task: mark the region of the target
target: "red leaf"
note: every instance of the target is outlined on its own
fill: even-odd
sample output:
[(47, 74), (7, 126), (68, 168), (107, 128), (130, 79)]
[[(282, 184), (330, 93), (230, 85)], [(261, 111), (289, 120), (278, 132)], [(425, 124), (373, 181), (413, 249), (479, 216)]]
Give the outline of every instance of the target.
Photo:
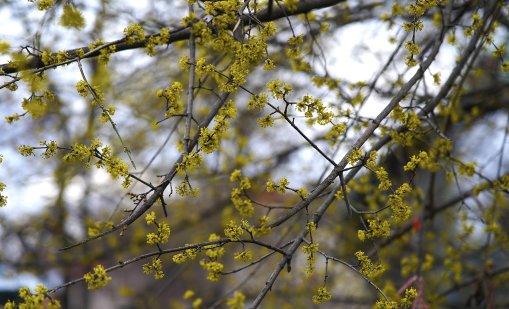
[(419, 232), (421, 228), (421, 222), (419, 217), (415, 216), (414, 216), (412, 220), (412, 227), (414, 231), (415, 232)]

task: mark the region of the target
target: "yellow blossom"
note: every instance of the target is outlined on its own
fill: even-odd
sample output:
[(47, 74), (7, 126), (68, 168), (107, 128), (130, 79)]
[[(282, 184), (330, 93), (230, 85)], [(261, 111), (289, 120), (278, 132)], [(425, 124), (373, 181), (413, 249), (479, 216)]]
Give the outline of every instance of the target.
[(67, 4), (63, 6), (63, 13), (61, 17), (60, 18), (60, 24), (65, 27), (72, 28), (80, 29), (84, 27), (85, 25), (85, 20), (82, 15), (80, 11), (73, 5), (69, 4)]
[(314, 304), (321, 304), (327, 302), (328, 300), (329, 302), (332, 297), (331, 293), (330, 293), (326, 287), (320, 287), (315, 295), (313, 295), (312, 300)]
[(244, 302), (245, 298), (244, 294), (238, 291), (236, 291), (233, 296), (233, 297), (227, 299), (226, 304), (230, 309), (240, 309), (244, 308)]
[(93, 268), (93, 272), (86, 273), (83, 277), (87, 283), (88, 287), (88, 289), (94, 289), (106, 286), (108, 283), (112, 278), (108, 276), (107, 275), (106, 271), (102, 265), (97, 265)]

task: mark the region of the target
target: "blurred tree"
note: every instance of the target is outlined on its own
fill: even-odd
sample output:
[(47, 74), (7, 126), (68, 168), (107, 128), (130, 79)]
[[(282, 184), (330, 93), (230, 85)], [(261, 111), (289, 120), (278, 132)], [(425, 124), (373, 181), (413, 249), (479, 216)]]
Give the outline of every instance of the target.
[(50, 308), (258, 308), (308, 308), (319, 304), (325, 308), (423, 308), (508, 307), (508, 202), (509, 182), (507, 146), (509, 129), (506, 43), (509, 7), (502, 1), (426, 1), (258, 0), (190, 1), (4, 1), (0, 11), (7, 24), (0, 36), (1, 83), (0, 92), (3, 114), (0, 179), (0, 266), (13, 274), (29, 272), (43, 279), (57, 272), (60, 283), (20, 289), (18, 298), (5, 303), (3, 307)]

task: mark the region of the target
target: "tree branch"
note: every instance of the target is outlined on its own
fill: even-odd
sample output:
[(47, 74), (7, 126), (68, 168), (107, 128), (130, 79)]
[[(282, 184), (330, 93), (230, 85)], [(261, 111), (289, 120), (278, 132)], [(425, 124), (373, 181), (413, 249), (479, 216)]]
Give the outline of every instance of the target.
[[(165, 189), (166, 189), (177, 173), (176, 168), (178, 163), (182, 162), (185, 155), (181, 154), (178, 160), (174, 164), (161, 182), (147, 200), (143, 204), (136, 207), (129, 216), (111, 229), (92, 237), (86, 239), (74, 244), (61, 248), (60, 251), (70, 249), (96, 239), (100, 238), (120, 229), (124, 229), (135, 221), (151, 208), (154, 203), (162, 196)], [(222, 98), (218, 99), (214, 107), (200, 125), (197, 131), (189, 143), (189, 148), (192, 149), (197, 145), (200, 134), (200, 128), (207, 127), (227, 100), (229, 93), (225, 93)]]

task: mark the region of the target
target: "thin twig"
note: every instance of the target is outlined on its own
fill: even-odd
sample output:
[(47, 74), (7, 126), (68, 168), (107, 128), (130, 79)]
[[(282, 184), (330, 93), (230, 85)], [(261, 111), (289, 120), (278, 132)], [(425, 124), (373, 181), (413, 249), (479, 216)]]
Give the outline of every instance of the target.
[[(196, 57), (196, 47), (194, 34), (191, 31), (189, 38), (189, 52), (190, 66), (189, 73), (188, 90), (188, 94), (186, 112), (186, 122), (184, 140), (184, 153), (188, 153), (192, 150), (189, 147), (190, 136), (192, 121), (193, 112), (194, 92), (195, 75)], [(193, 4), (189, 3), (189, 15), (194, 14)]]

